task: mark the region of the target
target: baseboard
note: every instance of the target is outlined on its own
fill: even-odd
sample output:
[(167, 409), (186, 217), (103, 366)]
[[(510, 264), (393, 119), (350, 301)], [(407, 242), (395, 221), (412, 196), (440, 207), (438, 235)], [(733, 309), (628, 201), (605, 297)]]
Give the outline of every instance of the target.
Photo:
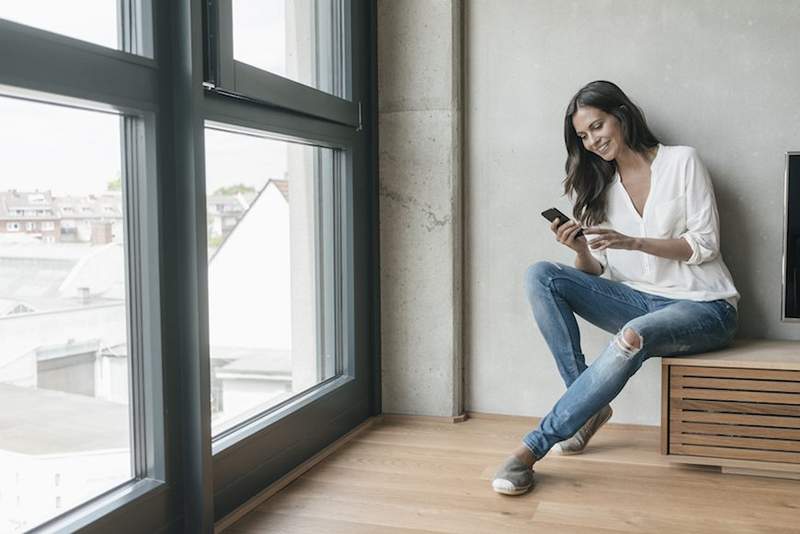
[(384, 413), (382, 416), (384, 421), (410, 421), (412, 420), (423, 421), (457, 423), (465, 422), (469, 417), (466, 412), (456, 416), (433, 416), (421, 415), (399, 414), (390, 414)]
[(377, 415), (369, 418), (359, 425), (298, 466), (224, 517), (215, 523), (214, 530), (215, 534), (219, 534), (242, 518), (310, 469), (361, 433), (383, 419), (383, 415)]

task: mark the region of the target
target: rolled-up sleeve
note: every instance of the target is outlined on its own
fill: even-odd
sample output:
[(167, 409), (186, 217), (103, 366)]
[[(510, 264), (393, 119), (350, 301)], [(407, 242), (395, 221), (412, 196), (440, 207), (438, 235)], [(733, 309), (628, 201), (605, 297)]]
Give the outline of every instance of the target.
[(686, 162), (685, 174), (686, 202), (686, 231), (680, 235), (689, 245), (692, 251), (692, 255), (685, 263), (692, 265), (697, 265), (715, 259), (719, 254), (719, 219), (713, 187), (709, 174), (699, 157), (696, 150), (692, 150)]

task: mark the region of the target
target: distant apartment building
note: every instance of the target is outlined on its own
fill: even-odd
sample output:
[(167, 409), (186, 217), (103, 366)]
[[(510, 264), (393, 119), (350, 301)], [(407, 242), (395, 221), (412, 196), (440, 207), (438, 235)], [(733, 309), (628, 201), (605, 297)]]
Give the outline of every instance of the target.
[[(0, 417), (0, 426), (22, 429), (0, 443), (0, 517), (32, 524), (61, 512), (130, 477), (129, 393), (130, 364), (128, 350), (124, 245), (115, 239), (122, 226), (121, 195), (112, 192), (96, 195), (57, 197), (48, 192), (0, 192), (0, 223), (52, 220), (53, 231), (34, 240), (37, 233), (23, 224), (19, 233), (30, 234), (25, 240), (0, 235), (0, 402), (7, 406), (26, 406), (25, 410), (6, 410)], [(270, 180), (259, 192), (208, 196), (209, 240), (218, 236), (217, 254), (209, 257), (210, 334), (212, 427), (216, 433), (287, 399), (308, 385), (297, 380), (302, 368), (317, 369), (316, 353), (304, 355), (292, 344), (289, 186), (287, 180)]]
[(0, 192), (0, 234), (31, 234), (41, 238), (43, 242), (53, 243), (59, 241), (60, 231), (60, 217), (54, 204), (52, 195), (49, 191), (41, 192), (20, 192), (13, 190), (11, 191)]
[(81, 243), (106, 244), (122, 238), (123, 227), (121, 192), (108, 192), (83, 196), (72, 196), (56, 197), (49, 191), (24, 192), (12, 190), (0, 192), (0, 233), (9, 234), (22, 234), (38, 238), (47, 243)]
[(237, 222), (252, 201), (254, 195), (250, 193), (239, 193), (235, 195), (222, 195), (216, 194), (207, 196), (207, 214), (208, 234), (209, 238), (218, 238), (227, 235), (236, 226)]
[(54, 203), (59, 214), (61, 227), (59, 242), (90, 242), (97, 245), (105, 244), (122, 239), (123, 225), (122, 200), (121, 192), (110, 192), (81, 196), (74, 196), (54, 197)]
[[(28, 235), (37, 238), (46, 243), (89, 243), (100, 245), (122, 240), (123, 228), (122, 196), (120, 192), (112, 191), (81, 196), (54, 196), (51, 191), (41, 191), (27, 192), (12, 190), (0, 192), (0, 233)], [(255, 192), (242, 192), (234, 194), (210, 194), (207, 199), (208, 235), (212, 249), (231, 232), (256, 196)], [(270, 180), (284, 196), (288, 198), (288, 182), (284, 180)]]
[[(124, 247), (110, 235), (122, 224), (121, 197), (115, 192), (83, 196), (53, 196), (50, 191), (29, 193), (12, 191), (0, 193), (0, 203), (34, 218), (34, 205), (41, 220), (48, 214), (56, 230), (49, 235), (55, 240), (11, 239), (0, 236), (0, 340), (0, 383), (84, 396), (123, 404), (127, 402), (127, 349), (125, 333), (125, 286)], [(212, 408), (216, 420), (227, 420), (261, 402), (292, 393), (292, 358), (291, 345), (288, 181), (272, 179), (258, 192), (242, 192), (231, 195), (209, 195), (207, 201), (210, 239), (217, 236), (219, 253), (209, 258), (210, 298), (214, 304), (210, 327), (212, 334)], [(6, 224), (5, 211), (0, 216), (0, 224)], [(262, 295), (272, 295), (266, 304)]]

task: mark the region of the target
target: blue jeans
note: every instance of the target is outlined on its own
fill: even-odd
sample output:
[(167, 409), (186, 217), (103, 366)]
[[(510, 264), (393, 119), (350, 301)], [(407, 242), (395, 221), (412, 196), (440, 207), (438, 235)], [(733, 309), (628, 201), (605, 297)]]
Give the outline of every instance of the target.
[[(707, 352), (724, 347), (732, 341), (737, 327), (737, 310), (724, 299), (704, 302), (667, 298), (635, 290), (620, 282), (608, 280), (559, 263), (540, 261), (528, 268), (526, 279), (527, 295), (540, 330), (555, 359), (567, 390), (535, 430), (524, 436), (522, 443), (540, 459), (557, 443), (569, 438), (592, 416), (617, 396), (629, 379), (649, 357), (686, 355)], [(576, 313), (592, 324), (616, 335), (588, 368), (582, 351)], [(639, 344), (630, 345), (623, 336), (630, 329), (627, 335), (639, 339)]]

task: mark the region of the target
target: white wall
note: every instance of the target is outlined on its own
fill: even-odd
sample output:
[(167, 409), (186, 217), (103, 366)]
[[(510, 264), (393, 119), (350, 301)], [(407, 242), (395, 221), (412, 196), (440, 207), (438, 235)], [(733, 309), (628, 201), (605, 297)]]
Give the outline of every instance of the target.
[[(570, 98), (585, 82), (605, 78), (619, 84), (645, 112), (652, 128), (665, 144), (695, 145), (711, 172), (721, 213), (723, 255), (742, 294), (739, 336), (800, 340), (800, 325), (780, 323), (781, 246), (784, 152), (800, 148), (800, 49), (796, 35), (800, 24), (800, 3), (793, 1), (594, 0), (590, 1), (470, 0), (465, 5), (466, 208), (465, 321), (467, 411), (544, 416), (565, 388), (525, 300), (523, 277), (528, 265), (543, 258), (572, 264), (573, 252), (555, 242), (539, 212), (553, 205), (570, 214), (572, 206), (561, 195), (564, 172), (563, 113)], [(616, 422), (659, 424), (660, 371), (658, 359), (647, 362), (613, 404)], [(596, 356), (612, 335), (579, 321), (588, 362)]]
[(44, 521), (66, 511), (131, 478), (130, 449), (110, 449), (74, 453), (31, 455), (0, 450), (0, 487), (3, 491), (0, 507), (0, 531), (7, 534), (24, 532)]
[(290, 227), (289, 205), (275, 185), (271, 183), (254, 202), (249, 211), (216, 254), (208, 268), (209, 290), (209, 319), (210, 341), (212, 346), (284, 349), (291, 349), (291, 296)]

